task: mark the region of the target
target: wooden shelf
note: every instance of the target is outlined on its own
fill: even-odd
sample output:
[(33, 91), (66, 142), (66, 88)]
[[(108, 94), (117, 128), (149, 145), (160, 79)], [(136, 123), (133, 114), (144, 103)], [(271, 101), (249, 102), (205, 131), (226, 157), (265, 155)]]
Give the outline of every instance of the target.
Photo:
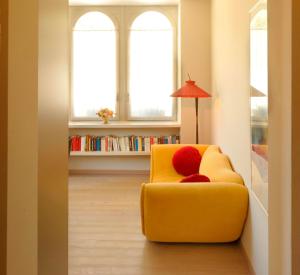
[(74, 151), (70, 153), (70, 156), (83, 157), (89, 156), (93, 157), (102, 156), (139, 156), (150, 156), (150, 152), (113, 152), (88, 152)]
[(108, 124), (103, 124), (102, 122), (98, 121), (79, 121), (77, 122), (69, 122), (69, 128), (72, 129), (89, 129), (96, 128), (107, 129), (131, 129), (138, 128), (142, 129), (142, 128), (146, 129), (155, 128), (180, 128), (181, 124), (178, 122), (159, 122), (161, 121), (153, 122), (117, 122), (113, 121)]

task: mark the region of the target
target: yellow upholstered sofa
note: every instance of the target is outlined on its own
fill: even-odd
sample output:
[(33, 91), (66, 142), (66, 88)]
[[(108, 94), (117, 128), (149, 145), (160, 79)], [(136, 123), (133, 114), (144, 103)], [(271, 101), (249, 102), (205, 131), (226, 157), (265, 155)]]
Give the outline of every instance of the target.
[(247, 214), (248, 204), (248, 192), (240, 175), (234, 171), (228, 157), (222, 154), (218, 146), (212, 145), (192, 145), (200, 151), (202, 158), (199, 173), (209, 177), (212, 182), (198, 183), (179, 183), (183, 177), (176, 172), (172, 164), (172, 158), (174, 153), (181, 147), (186, 145), (153, 145), (151, 155), (151, 168), (150, 183), (143, 183), (141, 193), (141, 216), (143, 233), (149, 241), (166, 242), (201, 242), (205, 243), (230, 242), (237, 240), (241, 235)]

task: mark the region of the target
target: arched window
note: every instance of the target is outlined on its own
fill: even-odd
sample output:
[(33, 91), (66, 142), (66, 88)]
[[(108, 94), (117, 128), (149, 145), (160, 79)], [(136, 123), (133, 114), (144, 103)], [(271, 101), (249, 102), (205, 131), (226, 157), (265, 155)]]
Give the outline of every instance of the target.
[(117, 84), (117, 48), (116, 29), (112, 20), (106, 14), (99, 12), (88, 12), (79, 18), (73, 29), (72, 76), (72, 97), (73, 117), (80, 118), (91, 118), (96, 117), (96, 111), (106, 106), (116, 112)]
[(174, 90), (174, 86), (175, 80), (174, 75), (174, 37), (172, 24), (166, 16), (159, 12), (153, 11), (147, 11), (138, 16), (131, 25), (129, 41), (129, 94), (130, 98), (129, 109), (129, 117), (135, 119), (171, 119), (174, 113), (173, 109), (175, 105), (173, 99), (169, 96)]

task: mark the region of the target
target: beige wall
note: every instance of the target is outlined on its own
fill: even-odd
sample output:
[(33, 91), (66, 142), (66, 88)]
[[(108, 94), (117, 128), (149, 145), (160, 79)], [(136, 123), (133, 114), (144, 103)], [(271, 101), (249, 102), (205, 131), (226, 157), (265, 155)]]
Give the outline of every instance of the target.
[[(182, 86), (188, 78), (186, 74), (190, 73), (192, 79), (196, 81), (198, 86), (204, 89), (209, 93), (211, 93), (211, 0), (181, 0), (179, 10), (181, 21), (180, 25), (181, 33), (181, 54)], [(181, 119), (182, 121), (181, 136), (182, 143), (195, 143), (195, 106), (194, 99), (181, 99)], [(199, 143), (211, 143), (211, 112), (210, 114), (211, 99), (199, 99)]]
[(8, 133), (9, 137), (8, 168), (8, 236), (7, 262), (8, 275), (67, 274), (67, 95), (68, 63), (67, 44), (67, 1), (39, 0), (31, 0), (25, 1), (9, 0), (9, 64)]
[(0, 274), (6, 275), (6, 243), (7, 209), (7, 61), (8, 57), (7, 56), (8, 32), (7, 28), (8, 24), (8, 1), (2, 0), (0, 3), (0, 99), (1, 97), (0, 104)]
[(213, 88), (212, 127), (213, 143), (219, 144), (224, 152), (229, 155), (237, 172), (241, 173), (250, 191), (250, 200), (249, 213), (247, 222), (242, 239), (243, 245), (257, 275), (264, 275), (268, 274), (268, 218), (267, 214), (251, 190), (250, 130), (250, 105), (249, 98), (250, 94), (249, 87), (249, 26), (250, 18), (249, 11), (256, 2), (253, 0), (242, 1), (238, 0), (214, 0), (212, 6), (212, 64)]

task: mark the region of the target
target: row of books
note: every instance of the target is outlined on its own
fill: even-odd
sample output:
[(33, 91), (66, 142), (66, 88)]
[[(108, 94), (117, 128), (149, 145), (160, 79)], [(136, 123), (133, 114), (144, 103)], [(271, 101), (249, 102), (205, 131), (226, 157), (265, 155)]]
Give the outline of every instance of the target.
[(69, 149), (71, 152), (74, 151), (91, 152), (90, 151), (115, 152), (129, 152), (131, 151), (150, 152), (152, 144), (179, 144), (180, 142), (179, 136), (174, 135), (170, 136), (159, 136), (161, 137), (153, 136), (97, 136), (93, 136), (89, 135), (83, 136), (76, 135), (69, 138)]

